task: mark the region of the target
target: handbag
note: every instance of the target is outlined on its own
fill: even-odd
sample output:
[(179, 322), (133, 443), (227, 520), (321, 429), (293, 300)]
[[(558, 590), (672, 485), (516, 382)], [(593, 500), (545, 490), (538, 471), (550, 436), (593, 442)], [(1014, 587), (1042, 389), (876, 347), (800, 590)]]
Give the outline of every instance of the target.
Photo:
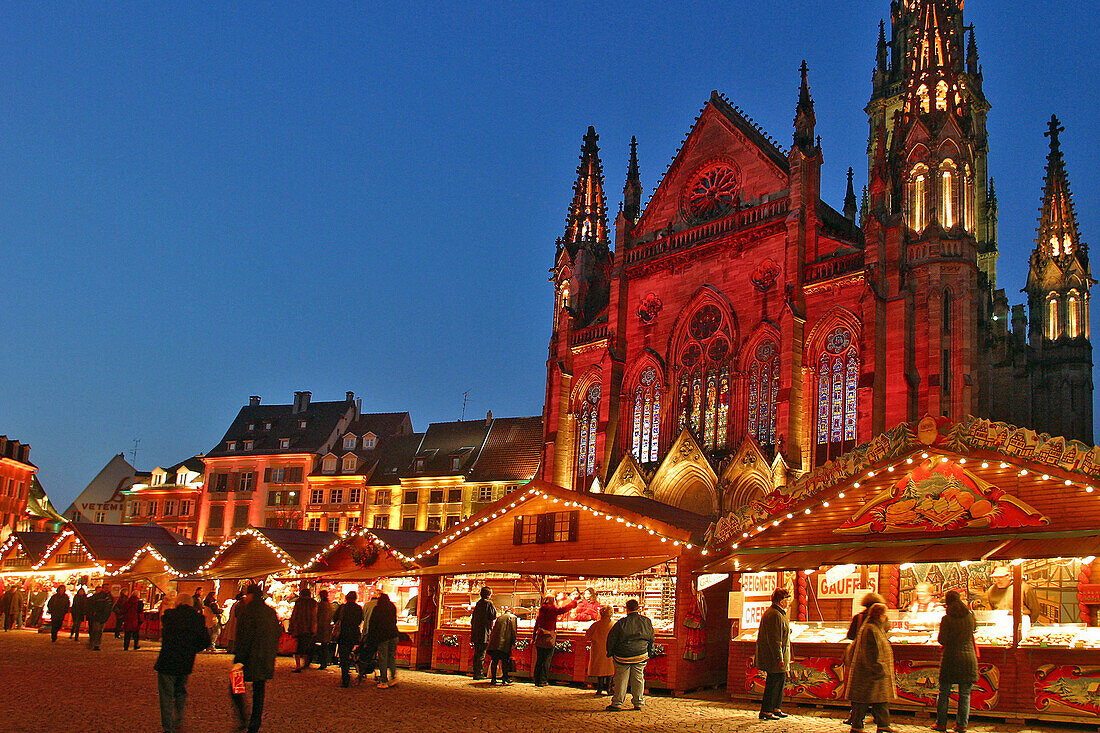
[(556, 640), (556, 632), (552, 632), (538, 627), (535, 631), (534, 644), (537, 648), (546, 649), (550, 649), (554, 647)]

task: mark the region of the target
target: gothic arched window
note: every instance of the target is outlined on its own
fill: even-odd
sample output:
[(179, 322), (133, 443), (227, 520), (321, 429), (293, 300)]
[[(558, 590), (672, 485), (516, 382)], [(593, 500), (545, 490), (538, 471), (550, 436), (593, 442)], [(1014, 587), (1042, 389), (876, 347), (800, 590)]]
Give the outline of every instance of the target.
[(658, 453), (660, 429), (661, 393), (661, 380), (656, 369), (651, 366), (643, 370), (633, 393), (633, 415), (631, 441), (633, 454), (640, 463), (651, 463), (658, 461)]
[(680, 352), (678, 363), (680, 371), (676, 412), (679, 429), (688, 428), (707, 452), (726, 450), (729, 419), (730, 378), (729, 360), (732, 353), (728, 329), (718, 308), (713, 305), (705, 305), (690, 318), (688, 329), (688, 336)]
[(909, 215), (909, 228), (918, 233), (923, 232), (927, 225), (928, 210), (927, 205), (927, 177), (928, 169), (923, 165), (918, 165), (912, 170), (909, 186), (909, 199), (908, 203)]
[(859, 373), (859, 353), (850, 328), (837, 326), (826, 338), (824, 348), (817, 361), (817, 414), (816, 429), (817, 463), (821, 464), (840, 455), (854, 446), (857, 435), (857, 393)]
[(761, 446), (774, 447), (776, 443), (776, 431), (777, 401), (779, 385), (779, 350), (773, 340), (767, 340), (758, 346), (749, 369), (748, 404), (748, 430)]
[(962, 213), (964, 229), (968, 232), (974, 233), (974, 178), (972, 170), (969, 165), (964, 166), (961, 182), (963, 190), (963, 200)]
[(1067, 335), (1074, 338), (1081, 335), (1079, 306), (1080, 300), (1075, 290), (1069, 293), (1067, 300), (1067, 324), (1066, 331)]
[(1056, 340), (1061, 334), (1061, 328), (1059, 314), (1059, 302), (1056, 295), (1052, 293), (1048, 298), (1047, 318), (1048, 322), (1047, 327), (1047, 337), (1051, 340)]
[(945, 111), (947, 110), (948, 88), (947, 84), (942, 80), (937, 83), (935, 90), (935, 102), (937, 110)]
[(941, 172), (941, 207), (942, 211), (941, 220), (943, 227), (949, 229), (956, 223), (957, 213), (955, 182), (956, 178), (953, 165), (948, 161), (944, 163), (944, 168)]
[(578, 445), (577, 456), (578, 476), (583, 479), (594, 475), (596, 462), (596, 441), (601, 388), (599, 384), (593, 384), (586, 392), (577, 412)]
[(930, 111), (930, 100), (928, 87), (922, 84), (917, 91), (921, 113), (922, 112), (926, 113)]

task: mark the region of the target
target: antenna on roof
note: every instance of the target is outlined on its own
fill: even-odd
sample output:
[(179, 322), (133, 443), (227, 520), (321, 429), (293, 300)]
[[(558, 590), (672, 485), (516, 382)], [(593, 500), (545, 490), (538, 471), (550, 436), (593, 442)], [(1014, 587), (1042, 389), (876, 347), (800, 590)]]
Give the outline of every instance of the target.
[(131, 452), (131, 464), (136, 465), (136, 457), (138, 450), (138, 445), (141, 439), (137, 438), (133, 440), (133, 446)]
[(464, 391), (463, 396), (462, 410), (461, 412), (460, 421), (464, 420), (464, 415), (468, 400), (469, 391)]

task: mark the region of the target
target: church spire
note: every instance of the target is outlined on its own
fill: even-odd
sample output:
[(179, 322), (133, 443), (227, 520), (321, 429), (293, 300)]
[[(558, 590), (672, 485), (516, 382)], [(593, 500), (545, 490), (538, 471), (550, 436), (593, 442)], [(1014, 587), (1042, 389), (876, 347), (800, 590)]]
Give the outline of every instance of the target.
[(963, 72), (961, 12), (955, 0), (914, 0), (911, 12), (911, 43), (906, 61), (907, 111), (912, 114), (927, 113), (933, 110), (954, 112), (960, 102), (958, 75)]
[(623, 191), (623, 215), (631, 225), (637, 222), (640, 215), (640, 210), (642, 190), (640, 179), (637, 152), (637, 144), (636, 137), (632, 136), (630, 144), (630, 154), (626, 181)]
[(808, 67), (804, 59), (800, 68), (801, 80), (798, 104), (796, 110), (794, 144), (807, 155), (813, 155), (815, 151), (815, 131), (816, 119), (813, 100), (810, 94), (808, 82)]
[(1037, 241), (1037, 248), (1043, 250), (1048, 257), (1062, 258), (1080, 254), (1087, 261), (1087, 247), (1080, 241), (1077, 221), (1060, 144), (1059, 134), (1064, 131), (1056, 116), (1052, 115), (1045, 136), (1050, 137), (1050, 142)]
[(853, 179), (854, 173), (852, 167), (849, 167), (847, 174), (847, 188), (845, 197), (843, 210), (844, 216), (855, 223), (858, 205), (853, 184)]
[(972, 76), (978, 76), (980, 72), (979, 58), (977, 48), (974, 29), (972, 25), (969, 30), (966, 59), (967, 73)]
[(598, 136), (593, 126), (589, 126), (583, 140), (580, 164), (577, 169), (577, 180), (574, 186), (574, 196), (568, 212), (565, 234), (561, 242), (572, 257), (580, 248), (588, 249), (596, 253), (608, 251), (610, 241), (602, 164), (599, 157)]

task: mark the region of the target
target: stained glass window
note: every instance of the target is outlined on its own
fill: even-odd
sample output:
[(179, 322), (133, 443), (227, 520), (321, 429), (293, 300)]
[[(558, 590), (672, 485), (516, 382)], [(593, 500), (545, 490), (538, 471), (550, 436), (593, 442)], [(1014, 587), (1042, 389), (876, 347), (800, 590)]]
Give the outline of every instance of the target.
[(818, 463), (834, 458), (853, 447), (857, 438), (858, 388), (860, 365), (859, 355), (850, 330), (842, 326), (833, 330), (826, 339), (825, 347), (818, 361), (817, 426), (816, 442)]
[(677, 365), (681, 372), (675, 409), (679, 429), (688, 428), (706, 451), (711, 453), (723, 451), (728, 447), (729, 405), (731, 388), (729, 362), (732, 352), (728, 325), (716, 305), (706, 305), (699, 309), (689, 321), (687, 342), (681, 350)]
[(761, 446), (774, 446), (776, 438), (776, 414), (779, 378), (779, 360), (778, 349), (773, 341), (768, 340), (762, 343), (755, 352), (753, 361), (749, 368), (748, 401), (748, 430)]
[(599, 383), (590, 387), (586, 393), (577, 415), (578, 425), (578, 448), (577, 453), (578, 475), (582, 480), (595, 474), (596, 440), (597, 434), (599, 405), (601, 390)]
[(632, 437), (632, 451), (636, 459), (643, 463), (655, 462), (657, 458), (660, 429), (660, 382), (657, 371), (654, 367), (649, 367), (642, 371), (639, 381), (634, 393), (635, 398)]

